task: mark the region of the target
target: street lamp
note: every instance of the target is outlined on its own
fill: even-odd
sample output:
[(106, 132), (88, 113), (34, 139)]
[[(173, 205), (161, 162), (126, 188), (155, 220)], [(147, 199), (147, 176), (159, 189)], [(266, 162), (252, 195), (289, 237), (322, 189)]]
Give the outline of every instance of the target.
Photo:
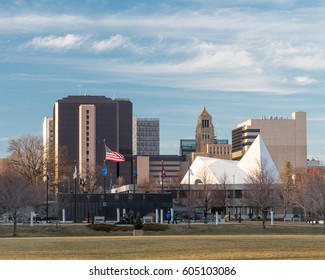
[(190, 181), (190, 162), (188, 162), (188, 193), (189, 191), (188, 196), (188, 228), (190, 228), (190, 213), (191, 215), (190, 211), (191, 197)]
[(49, 176), (48, 169), (48, 165), (47, 163), (46, 170), (46, 223), (48, 223), (48, 219), (49, 205), (49, 199), (48, 195), (49, 187)]
[(75, 170), (73, 175), (74, 183), (74, 223), (76, 223), (77, 207), (77, 177), (78, 177), (76, 164), (76, 160), (74, 161), (75, 165)]

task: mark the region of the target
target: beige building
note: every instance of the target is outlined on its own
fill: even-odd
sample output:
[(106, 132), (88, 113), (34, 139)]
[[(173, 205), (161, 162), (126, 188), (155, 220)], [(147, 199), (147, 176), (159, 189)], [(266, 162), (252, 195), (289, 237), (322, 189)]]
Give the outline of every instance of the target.
[(266, 146), (279, 172), (283, 170), (285, 161), (288, 161), (292, 164), (293, 168), (302, 167), (306, 167), (307, 155), (307, 139), (306, 116), (306, 112), (293, 112), (291, 118), (285, 117), (263, 117), (260, 119), (251, 119), (237, 125), (236, 129), (232, 130), (232, 158), (235, 160), (240, 160), (247, 151), (259, 133), (262, 136)]
[(207, 156), (215, 158), (226, 159), (231, 159), (231, 146), (227, 140), (221, 140), (215, 138), (214, 128), (212, 120), (212, 116), (208, 113), (204, 105), (202, 112), (200, 113), (196, 127), (196, 152), (192, 154), (191, 159), (192, 163), (197, 156)]
[(155, 156), (136, 156), (137, 180), (137, 185), (143, 185), (149, 183), (155, 186), (161, 185), (161, 181), (162, 167), (163, 165), (166, 172), (166, 176), (164, 179), (164, 185), (167, 189), (167, 187), (173, 185), (178, 185), (181, 179), (184, 175), (188, 169), (188, 162), (184, 161), (181, 156), (171, 155), (159, 155)]
[(86, 177), (90, 173), (95, 173), (96, 167), (96, 106), (92, 104), (80, 105), (79, 108), (79, 167), (78, 169), (81, 177)]

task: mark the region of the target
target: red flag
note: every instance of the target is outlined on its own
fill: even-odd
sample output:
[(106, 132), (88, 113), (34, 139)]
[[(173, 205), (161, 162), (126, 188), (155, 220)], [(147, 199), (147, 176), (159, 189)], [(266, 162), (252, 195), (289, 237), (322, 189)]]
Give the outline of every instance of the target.
[(166, 171), (164, 167), (163, 160), (162, 163), (162, 176), (161, 174), (162, 180), (166, 177)]
[(105, 144), (106, 156), (106, 160), (107, 160), (115, 162), (124, 162), (125, 160), (124, 156), (121, 154), (117, 152), (110, 150)]

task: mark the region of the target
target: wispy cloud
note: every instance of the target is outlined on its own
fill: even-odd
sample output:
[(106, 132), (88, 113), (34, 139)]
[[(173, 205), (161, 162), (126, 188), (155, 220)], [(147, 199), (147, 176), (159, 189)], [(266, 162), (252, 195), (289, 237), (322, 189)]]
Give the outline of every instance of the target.
[(312, 84), (317, 82), (317, 80), (313, 78), (311, 78), (308, 76), (297, 76), (299, 77), (295, 77), (295, 79), (296, 83), (303, 86), (306, 85)]
[(68, 34), (64, 36), (56, 36), (52, 35), (43, 37), (34, 37), (32, 40), (28, 41), (25, 45), (27, 46), (31, 46), (37, 48), (51, 49), (60, 50), (79, 49), (84, 43), (86, 41), (87, 37), (82, 36), (73, 34)]
[(136, 52), (141, 52), (141, 49), (131, 42), (131, 40), (119, 34), (115, 34), (117, 35), (112, 36), (108, 39), (99, 41), (95, 41), (92, 46), (92, 48), (95, 52), (99, 52), (110, 51), (116, 49), (125, 49)]

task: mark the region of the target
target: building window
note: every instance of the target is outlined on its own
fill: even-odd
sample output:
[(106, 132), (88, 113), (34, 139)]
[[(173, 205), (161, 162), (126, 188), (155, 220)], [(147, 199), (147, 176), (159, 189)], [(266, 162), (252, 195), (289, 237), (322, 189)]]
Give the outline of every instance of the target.
[(235, 190), (235, 198), (242, 198), (242, 190)]

